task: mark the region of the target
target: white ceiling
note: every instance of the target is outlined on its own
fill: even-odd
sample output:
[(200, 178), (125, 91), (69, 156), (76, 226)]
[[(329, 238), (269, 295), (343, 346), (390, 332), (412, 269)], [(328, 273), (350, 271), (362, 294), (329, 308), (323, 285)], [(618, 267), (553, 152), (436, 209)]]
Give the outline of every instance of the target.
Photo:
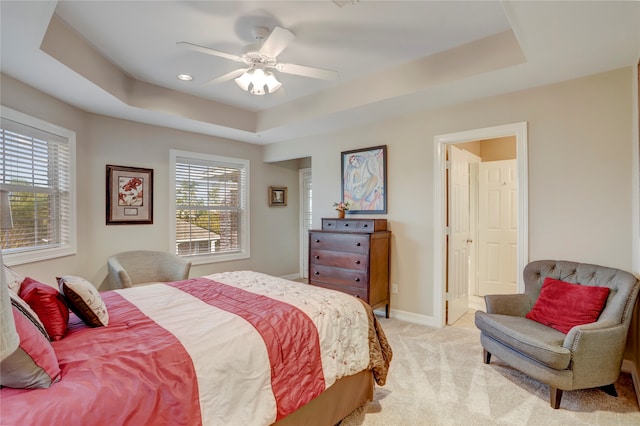
[[(0, 1), (0, 70), (5, 74), (78, 107), (91, 112), (259, 144), (290, 140), (410, 112), (532, 87), (636, 64), (640, 55), (640, 2), (630, 1), (577, 2), (425, 1), (362, 1), (340, 7), (331, 1), (58, 1)], [(186, 41), (238, 55), (255, 43), (253, 31), (256, 26), (288, 28), (297, 38), (278, 56), (279, 61), (335, 70), (340, 74), (335, 82), (278, 73), (283, 89), (270, 95), (255, 96), (241, 90), (231, 81), (208, 86), (202, 83), (240, 67), (237, 62), (180, 48), (175, 42)], [(192, 74), (195, 80), (185, 83), (175, 78), (180, 73)]]

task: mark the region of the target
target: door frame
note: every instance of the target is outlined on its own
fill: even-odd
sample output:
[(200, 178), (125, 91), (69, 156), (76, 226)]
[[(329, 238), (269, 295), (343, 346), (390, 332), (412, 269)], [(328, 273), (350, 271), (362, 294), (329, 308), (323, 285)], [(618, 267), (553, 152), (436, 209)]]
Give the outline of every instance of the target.
[(308, 278), (304, 275), (308, 273), (308, 268), (305, 267), (305, 257), (309, 258), (305, 255), (308, 248), (308, 233), (305, 227), (305, 216), (306, 194), (304, 183), (304, 177), (307, 173), (312, 176), (312, 168), (304, 168), (299, 170), (299, 207), (299, 232), (300, 236), (299, 241), (299, 270), (300, 278)]
[(516, 146), (518, 185), (518, 233), (517, 237), (518, 251), (517, 267), (518, 275), (518, 292), (524, 292), (524, 286), (521, 272), (528, 261), (528, 193), (527, 122), (514, 123), (434, 136), (434, 233), (433, 243), (434, 261), (433, 266), (434, 292), (433, 304), (434, 320), (437, 326), (443, 327), (446, 322), (445, 302), (446, 298), (446, 234), (446, 145), (469, 142), (479, 140), (516, 136)]

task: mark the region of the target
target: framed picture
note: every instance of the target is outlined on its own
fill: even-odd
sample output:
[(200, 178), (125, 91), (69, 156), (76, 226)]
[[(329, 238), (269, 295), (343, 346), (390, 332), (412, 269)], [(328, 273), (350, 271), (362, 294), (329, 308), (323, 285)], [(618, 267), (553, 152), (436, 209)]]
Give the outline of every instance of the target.
[(269, 206), (274, 207), (287, 206), (287, 187), (277, 187), (269, 186)]
[(349, 214), (387, 214), (387, 204), (386, 200), (387, 190), (386, 145), (369, 148), (341, 152), (342, 192), (342, 201), (350, 204)]
[(149, 169), (107, 165), (106, 170), (106, 225), (129, 224), (153, 224), (153, 169)]

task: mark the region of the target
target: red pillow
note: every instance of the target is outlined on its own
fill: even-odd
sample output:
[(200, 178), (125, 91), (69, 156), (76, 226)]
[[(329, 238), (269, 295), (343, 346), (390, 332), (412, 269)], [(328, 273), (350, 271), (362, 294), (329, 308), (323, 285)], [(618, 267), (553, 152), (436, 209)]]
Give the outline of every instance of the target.
[(42, 322), (51, 340), (56, 341), (62, 339), (67, 331), (69, 316), (69, 309), (65, 303), (62, 296), (57, 289), (34, 280), (30, 277), (26, 277), (22, 284), (19, 295), (33, 310), (38, 316)]
[(574, 284), (547, 277), (543, 283), (540, 294), (532, 309), (525, 317), (565, 333), (575, 326), (592, 323), (597, 320), (605, 304), (610, 291), (609, 287), (599, 287)]

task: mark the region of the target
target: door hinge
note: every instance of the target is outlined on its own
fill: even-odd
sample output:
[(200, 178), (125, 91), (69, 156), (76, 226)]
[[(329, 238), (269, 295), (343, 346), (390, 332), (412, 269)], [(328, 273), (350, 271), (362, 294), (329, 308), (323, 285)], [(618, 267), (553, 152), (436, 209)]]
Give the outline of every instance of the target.
[(448, 170), (450, 169), (451, 162), (449, 161), (451, 160), (445, 160), (445, 169)]
[(446, 236), (450, 236), (451, 234), (451, 230), (450, 226), (446, 226), (445, 229), (445, 234)]

